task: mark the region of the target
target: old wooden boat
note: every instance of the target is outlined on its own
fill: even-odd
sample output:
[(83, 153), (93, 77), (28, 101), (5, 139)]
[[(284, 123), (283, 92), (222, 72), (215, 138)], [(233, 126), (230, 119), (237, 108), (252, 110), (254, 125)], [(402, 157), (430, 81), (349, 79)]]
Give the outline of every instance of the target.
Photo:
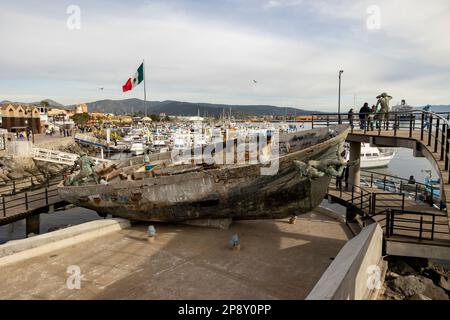
[[(101, 215), (109, 214), (133, 220), (177, 222), (196, 219), (270, 219), (283, 218), (310, 212), (320, 204), (326, 193), (331, 178), (329, 173), (319, 172), (330, 163), (340, 163), (343, 145), (348, 133), (348, 127), (343, 125), (280, 135), (278, 148), (279, 155), (270, 161), (278, 160), (278, 168), (273, 175), (261, 175), (261, 169), (267, 167), (267, 163), (238, 163), (235, 152), (233, 164), (205, 164), (200, 160), (194, 163), (180, 165), (174, 162), (170, 152), (150, 155), (151, 170), (145, 170), (143, 157), (135, 157), (116, 163), (113, 169), (106, 173), (100, 168), (96, 169), (103, 177), (102, 182), (88, 181), (79, 185), (66, 185), (62, 183), (58, 189), (61, 198), (79, 206), (95, 210)], [(299, 170), (299, 163), (305, 165), (304, 170)], [(247, 149), (246, 160), (251, 156)], [(310, 168), (316, 173), (312, 176)]]

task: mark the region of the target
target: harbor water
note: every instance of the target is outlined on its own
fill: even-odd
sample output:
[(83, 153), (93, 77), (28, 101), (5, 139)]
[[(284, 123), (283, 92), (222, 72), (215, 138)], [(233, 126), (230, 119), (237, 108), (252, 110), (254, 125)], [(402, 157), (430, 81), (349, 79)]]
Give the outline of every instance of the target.
[[(432, 177), (436, 179), (438, 175), (426, 158), (414, 158), (412, 150), (409, 149), (399, 148), (394, 158), (386, 168), (372, 169), (371, 171), (403, 178), (408, 179), (412, 174), (417, 182), (423, 182), (428, 173), (425, 171), (430, 170), (432, 173)], [(102, 218), (98, 216), (96, 212), (83, 208), (73, 208), (63, 211), (58, 211), (52, 214), (41, 214), (41, 233), (45, 233), (52, 229), (64, 227), (70, 225), (75, 225)], [(25, 238), (25, 219), (5, 226), (0, 226), (0, 243), (4, 243), (10, 240)]]

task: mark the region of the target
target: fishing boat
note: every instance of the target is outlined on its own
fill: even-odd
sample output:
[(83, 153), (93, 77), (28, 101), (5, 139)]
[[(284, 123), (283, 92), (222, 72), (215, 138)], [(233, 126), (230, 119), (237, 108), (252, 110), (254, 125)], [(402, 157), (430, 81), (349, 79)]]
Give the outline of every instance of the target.
[(129, 151), (130, 151), (132, 155), (138, 156), (139, 155), (143, 155), (145, 150), (145, 144), (141, 142), (132, 142)]
[[(178, 164), (172, 152), (154, 154), (143, 157), (136, 157), (117, 162), (112, 167), (99, 166), (95, 169), (105, 183), (97, 184), (92, 178), (75, 185), (67, 185), (67, 180), (58, 185), (58, 191), (61, 198), (78, 206), (94, 210), (103, 216), (110, 214), (132, 220), (175, 222), (199, 219), (232, 219), (236, 220), (284, 218), (310, 212), (322, 202), (327, 191), (332, 173), (346, 165), (342, 156), (344, 150), (343, 145), (349, 131), (348, 126), (339, 125), (331, 127), (293, 133), (281, 134), (277, 140), (273, 135), (265, 148), (253, 151), (246, 149), (243, 162), (239, 162), (237, 152), (233, 153), (232, 160), (230, 164), (222, 164), (218, 161), (206, 163), (203, 157), (193, 159), (188, 163)], [(213, 148), (214, 159), (219, 159), (223, 156), (222, 143), (207, 146)], [(267, 149), (279, 151), (267, 156)], [(237, 140), (226, 141), (236, 147)], [(191, 149), (193, 155), (199, 150)], [(261, 159), (256, 163), (250, 159)], [(265, 168), (272, 173), (264, 172)]]

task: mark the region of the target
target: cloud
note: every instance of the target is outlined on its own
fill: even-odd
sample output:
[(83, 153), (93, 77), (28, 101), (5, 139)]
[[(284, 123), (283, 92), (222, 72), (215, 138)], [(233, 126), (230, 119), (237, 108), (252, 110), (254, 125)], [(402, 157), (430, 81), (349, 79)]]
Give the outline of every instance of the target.
[(284, 7), (288, 7), (300, 5), (303, 1), (304, 0), (271, 0), (264, 4), (264, 9), (280, 8)]

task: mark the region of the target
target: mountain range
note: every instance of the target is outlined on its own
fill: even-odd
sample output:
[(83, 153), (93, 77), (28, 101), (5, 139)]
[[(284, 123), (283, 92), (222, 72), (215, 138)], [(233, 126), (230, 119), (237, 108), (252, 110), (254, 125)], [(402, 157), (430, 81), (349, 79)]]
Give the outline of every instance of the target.
[[(263, 116), (262, 115), (284, 116), (307, 115), (322, 112), (286, 107), (281, 107), (270, 105), (235, 105), (185, 102), (172, 100), (160, 101), (149, 101), (145, 102), (140, 99), (132, 98), (134, 99), (114, 100), (102, 100), (86, 103), (90, 112), (112, 113), (117, 115), (134, 113), (151, 114), (156, 114), (165, 113), (166, 115), (193, 116), (200, 114), (202, 116), (211, 116), (218, 117), (224, 113), (227, 115), (231, 110), (233, 117)], [(66, 106), (51, 99), (42, 100), (48, 102), (49, 106), (55, 108), (75, 109), (76, 105), (70, 105)], [(431, 110), (435, 112), (450, 112), (450, 105), (432, 105)], [(3, 100), (0, 104), (13, 103), (28, 105), (39, 105), (41, 102), (25, 103), (14, 102)], [(418, 110), (424, 107), (417, 107)]]
[[(319, 112), (298, 109), (294, 108), (285, 108), (269, 105), (234, 105), (184, 102), (171, 100), (163, 101), (151, 101), (145, 102), (139, 99), (126, 99), (124, 100), (103, 100), (87, 103), (89, 112), (96, 111), (106, 113), (122, 114), (139, 112), (151, 114), (157, 114), (164, 113), (167, 115), (194, 116), (199, 114), (202, 116), (211, 116), (218, 117), (223, 113), (228, 114), (231, 108), (232, 115), (237, 116), (250, 116), (271, 115), (276, 116), (291, 115), (305, 115)], [(72, 108), (75, 106), (68, 106)]]
[(49, 99), (45, 99), (40, 101), (28, 103), (20, 102), (13, 102), (8, 100), (4, 100), (0, 102), (0, 105), (12, 103), (12, 104), (29, 105), (40, 105), (42, 101), (47, 101), (50, 107), (59, 108), (65, 108), (65, 106), (53, 100)]

